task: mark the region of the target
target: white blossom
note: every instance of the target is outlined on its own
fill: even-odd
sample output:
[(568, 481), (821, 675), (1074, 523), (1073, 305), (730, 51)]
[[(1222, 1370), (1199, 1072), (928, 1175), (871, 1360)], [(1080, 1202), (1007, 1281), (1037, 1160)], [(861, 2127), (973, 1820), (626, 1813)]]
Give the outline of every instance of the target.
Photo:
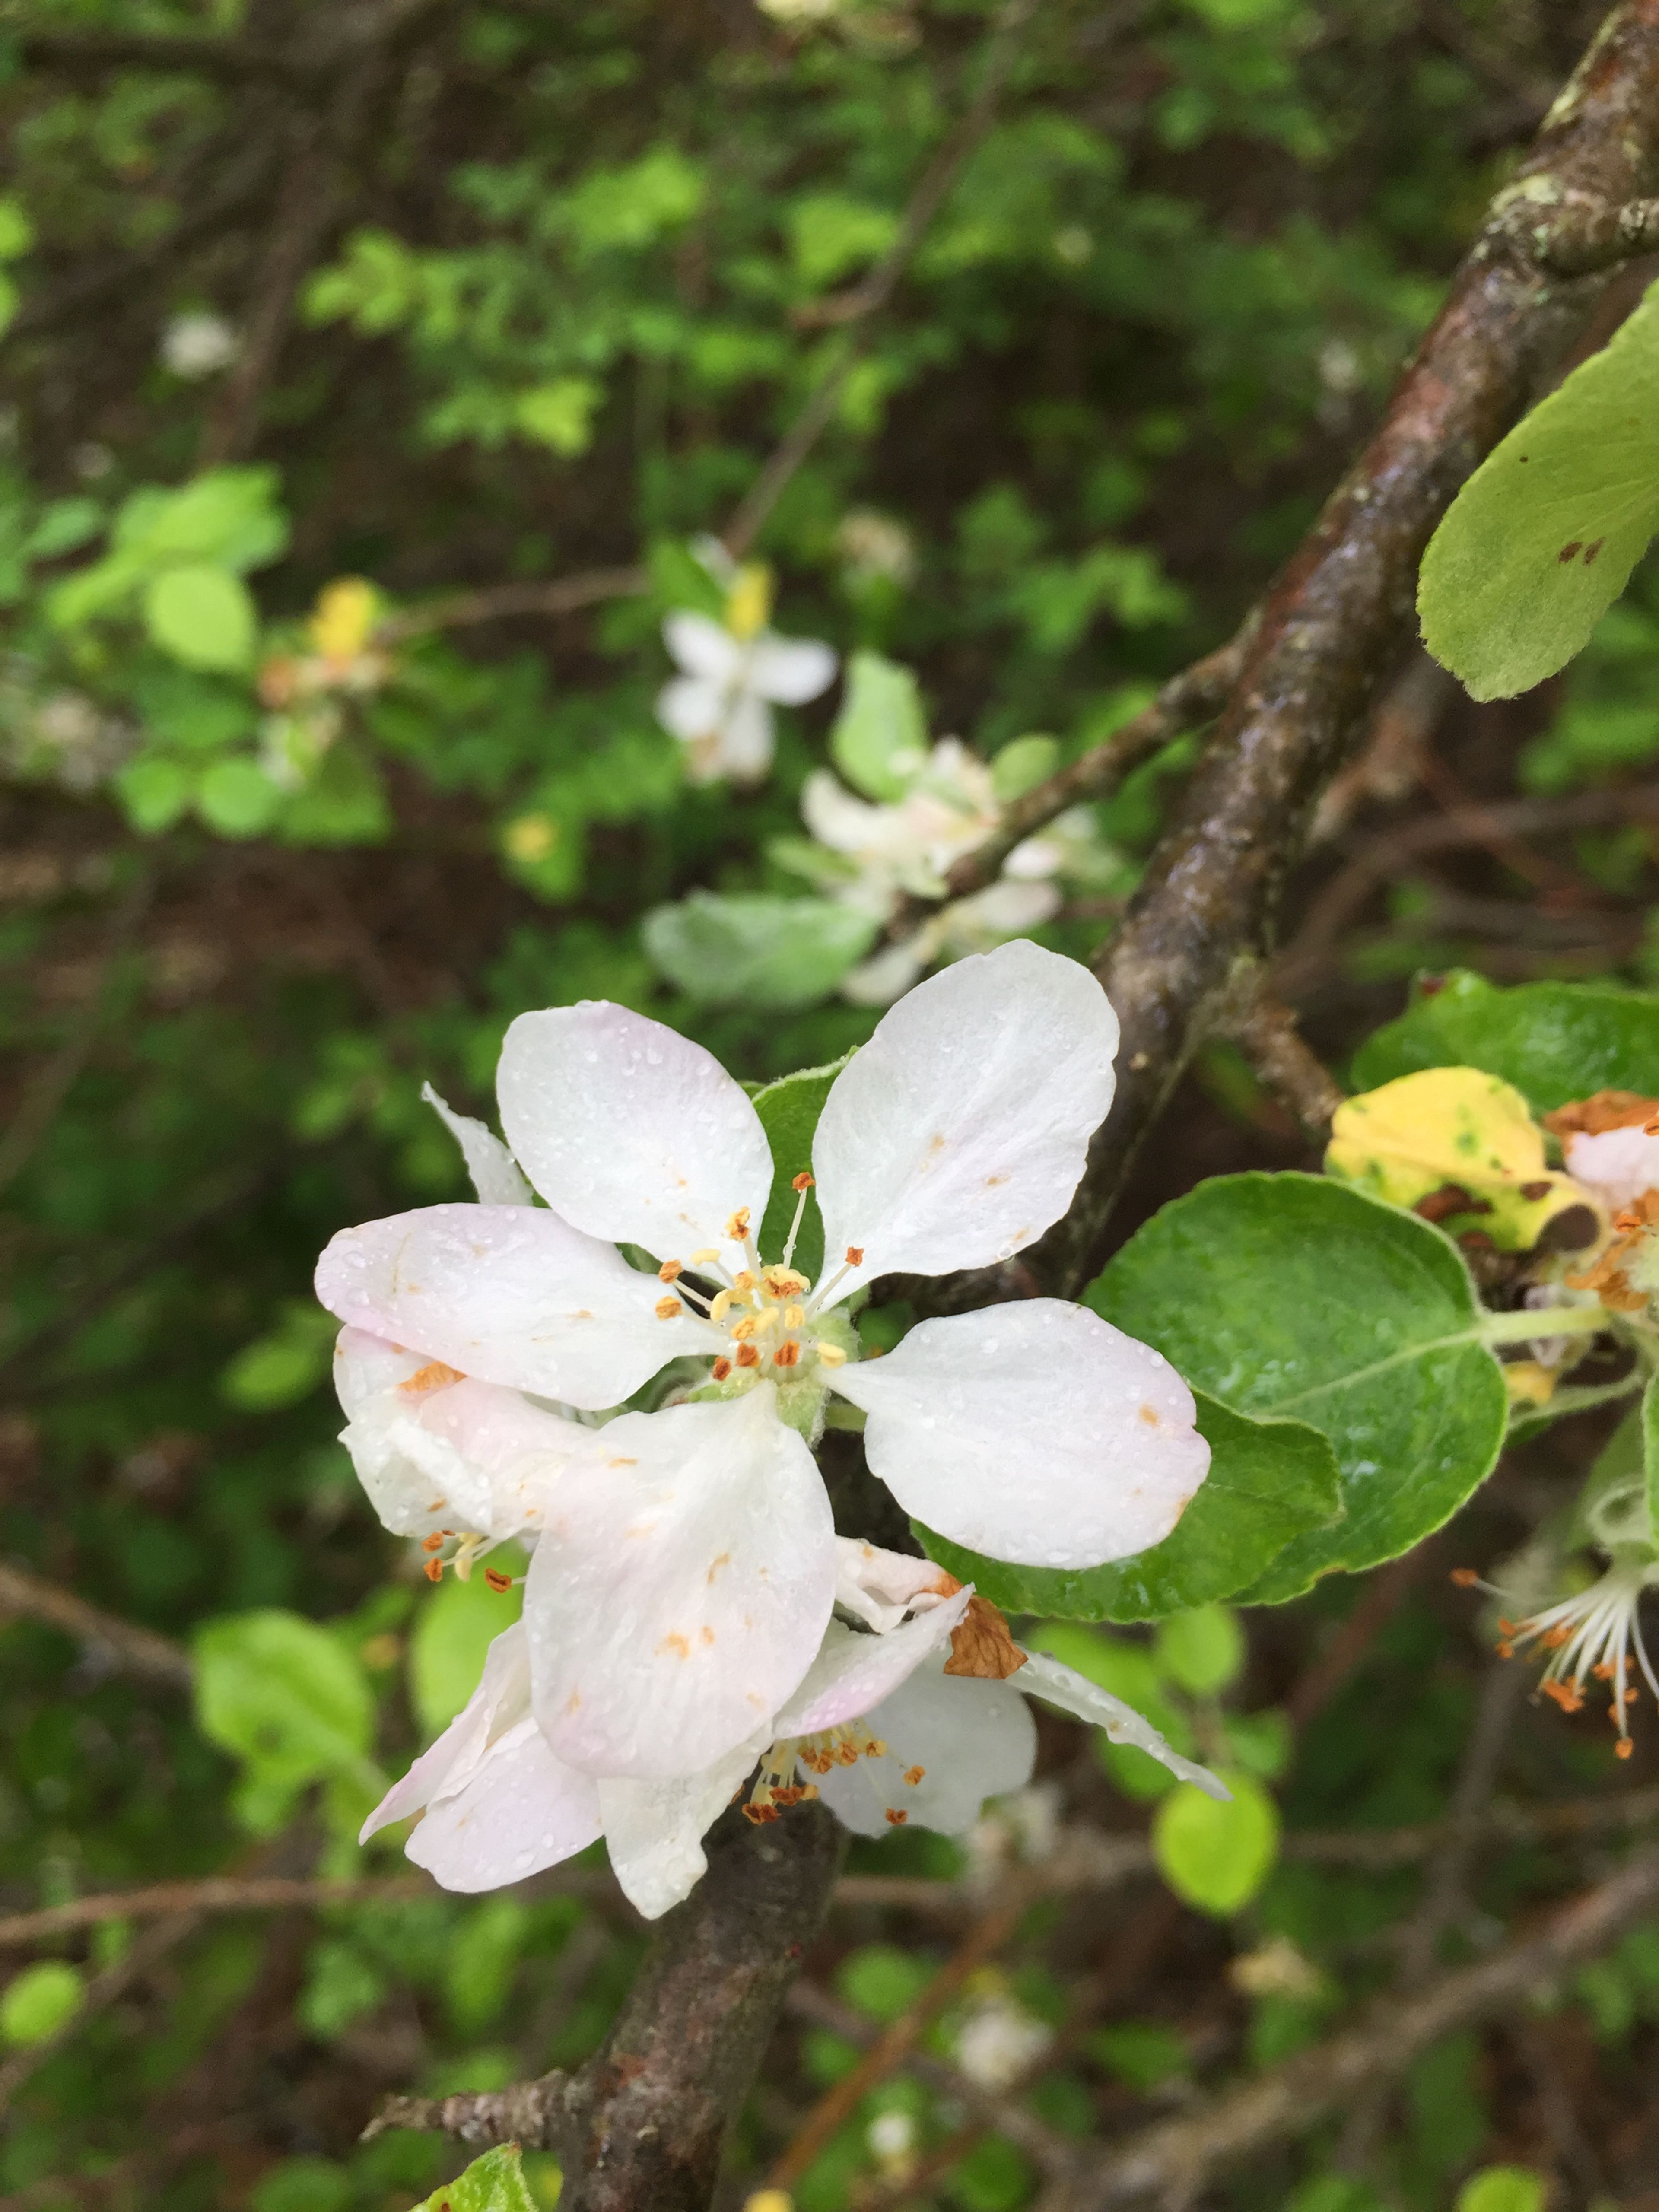
[[(1167, 1534), (1208, 1469), (1190, 1391), (1162, 1357), (1077, 1304), (1042, 1297), (923, 1322), (882, 1360), (864, 1360), (846, 1303), (878, 1275), (989, 1267), (1029, 1245), (1066, 1208), (1112, 1094), (1116, 1018), (1089, 971), (1024, 941), (945, 969), (901, 1001), (834, 1080), (813, 1139), (813, 1162), (828, 1258), (817, 1286), (793, 1266), (795, 1231), (769, 1263), (756, 1247), (774, 1180), (768, 1137), (744, 1091), (702, 1048), (623, 1007), (594, 1001), (522, 1016), (509, 1029), (497, 1078), (502, 1121), (517, 1165), (548, 1204), (440, 1205), (340, 1232), (319, 1263), (318, 1297), (351, 1328), (482, 1389), (590, 1412), (621, 1406), (672, 1360), (697, 1360), (696, 1401), (611, 1419), (598, 1431), (560, 1421), (526, 1598), (537, 1714), (554, 1752), (591, 1771), (637, 1776), (696, 1771), (787, 1700), (816, 1651), (836, 1594), (836, 1557), (828, 1500), (811, 1452), (832, 1392), (864, 1413), (866, 1460), (905, 1510), (954, 1541), (1012, 1561), (1076, 1569), (1139, 1552)], [(517, 1498), (516, 1431), (498, 1480)], [(659, 1261), (655, 1277), (629, 1264), (622, 1243)]]
[(195, 310), (177, 314), (164, 326), (159, 349), (163, 364), (174, 374), (185, 380), (198, 380), (215, 374), (232, 362), (240, 348), (237, 331), (225, 319), (210, 311)]
[(737, 569), (711, 542), (702, 550), (705, 565), (716, 568), (728, 586), (724, 623), (684, 609), (669, 614), (662, 625), (665, 646), (681, 672), (660, 690), (655, 707), (660, 722), (685, 745), (688, 772), (696, 782), (727, 779), (741, 783), (759, 781), (769, 770), (775, 745), (772, 704), (801, 704), (822, 694), (834, 678), (838, 660), (831, 647), (819, 641), (780, 637), (769, 625), (771, 591), (769, 573), (759, 564)]

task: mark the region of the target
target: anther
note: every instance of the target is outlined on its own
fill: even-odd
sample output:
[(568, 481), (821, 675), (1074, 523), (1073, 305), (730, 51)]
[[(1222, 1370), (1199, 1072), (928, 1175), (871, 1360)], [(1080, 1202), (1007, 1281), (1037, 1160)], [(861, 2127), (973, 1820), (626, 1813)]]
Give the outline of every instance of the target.
[[(1634, 1747), (1632, 1741), (1628, 1737), (1621, 1737), (1614, 1745), (1615, 1756), (1621, 1759), (1627, 1759), (1632, 1755)], [(1659, 1133), (1659, 1130), (1653, 1133)]]
[(735, 1211), (726, 1225), (725, 1235), (729, 1241), (741, 1243), (748, 1237), (750, 1222), (750, 1209), (744, 1206)]
[(655, 1304), (654, 1310), (656, 1317), (665, 1320), (674, 1317), (684, 1310), (681, 1299), (670, 1296), (659, 1300)]
[(799, 1330), (804, 1326), (805, 1316), (803, 1308), (798, 1304), (791, 1304), (785, 1308), (783, 1314), (783, 1326), (788, 1330)]
[(690, 1264), (693, 1266), (713, 1264), (718, 1261), (720, 1255), (716, 1248), (702, 1248), (692, 1252), (690, 1256)]
[(422, 1540), (422, 1548), (429, 1553), (441, 1549), (445, 1539), (441, 1532), (434, 1531)]
[(435, 1583), (441, 1580), (444, 1564), (441, 1559), (432, 1558), (424, 1562), (423, 1571), (428, 1579)]
[(1449, 1580), (1455, 1585), (1463, 1588), (1477, 1588), (1480, 1578), (1475, 1570), (1467, 1567), (1461, 1567), (1451, 1571)]
[(781, 1344), (773, 1355), (773, 1363), (775, 1367), (786, 1369), (793, 1367), (799, 1363), (801, 1353), (800, 1344), (792, 1340)]
[(803, 1194), (814, 1187), (814, 1177), (809, 1173), (803, 1171), (792, 1179), (792, 1188), (799, 1194)]
[(885, 1809), (885, 1819), (889, 1824), (896, 1826), (906, 1824), (908, 1815), (906, 1810), (897, 1808), (889, 1808)]
[(722, 1382), (728, 1378), (732, 1372), (732, 1362), (723, 1357), (715, 1360), (712, 1370), (713, 1379), (718, 1382)]
[(862, 1264), (864, 1257), (864, 1249), (849, 1245), (846, 1249), (845, 1256), (846, 1261), (849, 1266), (856, 1267)]
[(740, 1344), (735, 1355), (737, 1365), (743, 1368), (750, 1368), (759, 1364), (760, 1354), (757, 1347), (751, 1343)]
[(484, 1579), (489, 1589), (497, 1595), (504, 1595), (514, 1587), (514, 1580), (512, 1577), (498, 1570), (491, 1568), (485, 1570)]
[(819, 1342), (817, 1346), (817, 1357), (822, 1364), (833, 1368), (837, 1367), (846, 1363), (848, 1355), (842, 1347), (825, 1342)]
[(684, 1272), (684, 1263), (677, 1259), (664, 1261), (658, 1271), (659, 1279), (665, 1284), (672, 1284)]
[(906, 1771), (902, 1778), (907, 1784), (914, 1786), (919, 1784), (924, 1778), (926, 1770), (923, 1766), (917, 1765)]

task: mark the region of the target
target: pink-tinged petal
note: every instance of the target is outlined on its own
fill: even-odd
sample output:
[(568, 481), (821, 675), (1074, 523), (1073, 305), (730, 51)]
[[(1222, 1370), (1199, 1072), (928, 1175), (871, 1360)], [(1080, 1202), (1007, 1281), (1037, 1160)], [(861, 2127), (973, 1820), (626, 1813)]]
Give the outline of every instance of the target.
[(419, 1538), (441, 1529), (502, 1538), (539, 1532), (548, 1487), (568, 1465), (599, 1451), (599, 1432), (530, 1401), (516, 1391), (459, 1376), (452, 1370), (348, 1328), (337, 1346), (334, 1380), (349, 1422), (341, 1436), (364, 1488), (384, 1524), (398, 1534)]
[(1564, 1141), (1566, 1170), (1612, 1212), (1633, 1205), (1649, 1190), (1659, 1188), (1659, 1135), (1648, 1136), (1640, 1123), (1594, 1133), (1571, 1132)]
[(479, 1120), (456, 1113), (428, 1083), (422, 1086), (422, 1098), (435, 1109), (455, 1139), (462, 1152), (479, 1201), (483, 1204), (528, 1206), (533, 1202), (531, 1189), (504, 1144)]
[(683, 610), (667, 615), (662, 626), (665, 642), (676, 664), (690, 677), (727, 683), (738, 670), (744, 658), (744, 648), (727, 629), (707, 616)]
[(872, 1628), (883, 1632), (898, 1624), (908, 1610), (920, 1610), (940, 1603), (959, 1587), (944, 1570), (926, 1559), (888, 1551), (859, 1540), (837, 1536), (836, 1603), (866, 1621)]
[(568, 1473), (550, 1497), (548, 1522), (529, 1569), (526, 1608), (538, 1719), (557, 1755), (598, 1775), (646, 1778), (696, 1774), (765, 1726), (810, 1667), (831, 1609), (836, 1570), (833, 1525), (823, 1484), (803, 1438), (777, 1419), (773, 1386), (763, 1383), (742, 1398), (620, 1417), (600, 1431), (607, 1457), (596, 1469)]
[(846, 854), (858, 855), (879, 845), (889, 828), (891, 810), (879, 808), (854, 795), (828, 770), (818, 769), (809, 774), (802, 791), (800, 805), (803, 821), (818, 843)]
[(973, 1589), (968, 1585), (950, 1599), (884, 1633), (863, 1633), (831, 1620), (818, 1655), (801, 1684), (773, 1723), (773, 1734), (779, 1739), (813, 1735), (866, 1713), (892, 1694), (924, 1662), (945, 1644), (967, 1612)]
[(866, 1411), (866, 1458), (907, 1511), (947, 1538), (996, 1558), (1046, 1567), (1081, 1568), (1135, 1554), (1167, 1536), (1209, 1469), (1209, 1448), (1195, 1427), (1193, 1396), (1163, 1356), (1079, 1306), (1043, 1297), (921, 1322), (886, 1358), (837, 1370), (833, 1388)]
[(592, 1777), (564, 1767), (552, 1753), (532, 1720), (526, 1719), (490, 1746), (476, 1773), (459, 1793), (447, 1796), (432, 1805), (405, 1844), (405, 1855), (451, 1891), (476, 1893), (514, 1883), (569, 1857), (596, 1840), (602, 1831), (598, 1787)]
[(621, 1403), (669, 1360), (682, 1353), (714, 1349), (704, 1325), (688, 1318), (658, 1319), (654, 1310), (664, 1288), (653, 1277), (632, 1270), (614, 1249), (540, 1208), (453, 1204), (418, 1210), (339, 1232), (318, 1263), (316, 1290), (320, 1303), (346, 1322), (477, 1377), (589, 1410)]
[(707, 1868), (702, 1840), (766, 1747), (764, 1736), (737, 1747), (702, 1773), (681, 1778), (649, 1780), (601, 1779), (597, 1785), (611, 1864), (620, 1887), (643, 1917), (653, 1920), (684, 1899)]
[(770, 634), (758, 640), (751, 648), (749, 666), (749, 684), (763, 698), (789, 705), (803, 703), (819, 696), (834, 679), (838, 657), (829, 645), (818, 641), (786, 638)]
[(1192, 1784), (1206, 1795), (1224, 1802), (1231, 1799), (1231, 1791), (1206, 1769), (1179, 1754), (1146, 1719), (1128, 1705), (1048, 1655), (1029, 1651), (1017, 1678), (1021, 1689), (1089, 1723), (1102, 1728), (1111, 1741), (1133, 1745), (1162, 1764), (1180, 1779)]
[(769, 1145), (753, 1107), (741, 1087), (704, 1048), (653, 1020), (609, 1002), (586, 1002), (520, 1016), (507, 1030), (497, 1075), (501, 1117), (515, 1155), (555, 1213), (592, 1237), (636, 1243), (662, 1261), (723, 1243), (732, 1216), (746, 1208), (757, 1229), (769, 1194), (773, 1172)]
[(459, 1794), (477, 1774), (490, 1743), (530, 1716), (530, 1680), (527, 1646), (521, 1625), (514, 1624), (490, 1643), (480, 1682), (465, 1707), (392, 1787), (362, 1827), (359, 1843), (392, 1822), (420, 1811), (445, 1796)]
[(864, 1718), (870, 1733), (887, 1745), (885, 1754), (815, 1777), (821, 1796), (847, 1826), (863, 1835), (883, 1835), (893, 1826), (920, 1826), (955, 1835), (973, 1827), (987, 1799), (1021, 1788), (1030, 1778), (1035, 1759), (1037, 1734), (1028, 1708), (1012, 1683), (947, 1675), (937, 1654)]
[(832, 1086), (812, 1147), (830, 1267), (850, 1246), (864, 1253), (839, 1294), (889, 1271), (936, 1274), (994, 1263), (1027, 1246), (1065, 1212), (1083, 1171), (1090, 1139), (1112, 1102), (1118, 1022), (1098, 983), (1085, 967), (1023, 940), (957, 962), (916, 987), (887, 1013)]
[(659, 690), (655, 704), (656, 716), (669, 733), (683, 743), (694, 744), (716, 734), (725, 716), (729, 695), (726, 686), (696, 677), (683, 677), (672, 680)]

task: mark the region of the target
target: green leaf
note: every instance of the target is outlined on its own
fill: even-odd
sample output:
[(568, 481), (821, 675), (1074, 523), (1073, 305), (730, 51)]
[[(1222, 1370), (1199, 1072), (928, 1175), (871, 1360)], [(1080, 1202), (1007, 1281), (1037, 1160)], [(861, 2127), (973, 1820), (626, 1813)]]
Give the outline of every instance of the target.
[(1280, 1824), (1276, 1802), (1253, 1777), (1235, 1768), (1221, 1776), (1233, 1794), (1228, 1802), (1214, 1800), (1189, 1784), (1180, 1784), (1161, 1802), (1152, 1824), (1152, 1846), (1158, 1869), (1170, 1888), (1188, 1904), (1216, 1917), (1228, 1917), (1256, 1895), (1277, 1860)]
[(1501, 988), (1469, 970), (1454, 970), (1429, 987), (1419, 984), (1405, 1014), (1375, 1033), (1356, 1054), (1352, 1075), (1358, 1089), (1370, 1090), (1407, 1073), (1430, 1067), (1464, 1065), (1479, 1068), (1515, 1085), (1538, 1114), (1611, 1087), (1659, 1097), (1659, 995), (1621, 990), (1608, 985), (1547, 981)]
[(0, 195), (0, 263), (15, 260), (27, 252), (34, 242), (33, 227), (21, 203), (15, 194)]
[[(410, 1695), (417, 1717), (428, 1737), (435, 1737), (464, 1708), (480, 1682), (489, 1644), (522, 1615), (522, 1589), (516, 1586), (503, 1594), (491, 1589), (480, 1572), (465, 1580), (447, 1575), (421, 1603), (410, 1646)], [(509, 1555), (491, 1561), (507, 1573), (522, 1573), (523, 1563)]]
[(203, 562), (240, 573), (269, 563), (285, 549), (289, 536), (287, 521), (276, 503), (277, 472), (265, 466), (252, 466), (212, 471), (174, 491), (147, 486), (131, 495), (117, 514), (112, 534), (112, 550), (131, 554), (150, 568)]
[(1248, 1656), (1245, 1639), (1236, 1613), (1223, 1606), (1212, 1604), (1170, 1616), (1159, 1624), (1154, 1638), (1154, 1649), (1162, 1670), (1182, 1688), (1194, 1696), (1213, 1696), (1231, 1685), (1242, 1673)]
[(1345, 1517), (1331, 1528), (1298, 1535), (1243, 1597), (1262, 1603), (1298, 1594), (1325, 1571), (1365, 1568), (1409, 1549), (1452, 1514), (1492, 1468), (1505, 1432), (1507, 1398), (1498, 1363), (1480, 1338), (1482, 1314), (1460, 1255), (1429, 1224), (1320, 1176), (1255, 1173), (1213, 1179), (1164, 1208), (1119, 1251), (1085, 1297), (1105, 1318), (1159, 1349), (1195, 1387), (1212, 1393), (1237, 1412), (1307, 1421), (1326, 1435), (1340, 1468)]
[(185, 666), (200, 670), (231, 671), (246, 668), (252, 659), (257, 635), (257, 614), (251, 594), (239, 578), (211, 564), (199, 563), (167, 568), (146, 589), (143, 605), (144, 623), (154, 641)]
[(281, 808), (283, 796), (254, 760), (243, 755), (219, 760), (205, 771), (196, 794), (197, 809), (208, 826), (227, 837), (240, 838), (257, 836), (270, 827)]
[(194, 769), (184, 762), (162, 755), (143, 755), (125, 764), (114, 779), (116, 791), (132, 825), (144, 835), (157, 835), (172, 826), (189, 807), (196, 790), (197, 777)]
[(1490, 2166), (1471, 2177), (1460, 2191), (1455, 2203), (1455, 2212), (1543, 2212), (1547, 2198), (1547, 2186), (1543, 2178), (1534, 2170), (1514, 2166)]
[(45, 2041), (67, 2025), (80, 2009), (85, 1995), (82, 1977), (75, 1966), (66, 1961), (44, 1960), (25, 1969), (10, 1980), (0, 1999), (0, 2039), (14, 2049)]
[(1054, 775), (1059, 764), (1060, 748), (1057, 738), (1033, 732), (1013, 739), (998, 750), (991, 763), (993, 787), (997, 799), (1006, 805)]
[(247, 2200), (252, 2212), (343, 2212), (356, 2194), (350, 2173), (345, 2167), (331, 2160), (307, 2154), (283, 2160), (264, 2170), (252, 2189)]
[(830, 756), (849, 784), (872, 799), (891, 802), (900, 799), (927, 757), (927, 725), (914, 672), (872, 652), (855, 652), (848, 660), (842, 704), (830, 736)]
[(1197, 1425), (1212, 1449), (1209, 1474), (1170, 1536), (1141, 1554), (1088, 1571), (1063, 1571), (1013, 1565), (969, 1552), (916, 1525), (926, 1553), (1006, 1610), (1066, 1618), (1128, 1621), (1154, 1619), (1228, 1596), (1255, 1580), (1295, 1538), (1334, 1522), (1341, 1514), (1341, 1484), (1337, 1456), (1323, 1434), (1302, 1419), (1255, 1419), (1197, 1389)]
[(875, 919), (837, 901), (753, 896), (725, 896), (696, 890), (680, 903), (647, 911), (641, 924), (642, 940), (653, 961), (670, 981), (701, 1003), (787, 1009), (809, 1006), (826, 997), (850, 969), (869, 951), (880, 927)]
[(538, 2212), (523, 2177), (520, 2151), (516, 2143), (489, 2150), (467, 2167), (458, 2178), (435, 2190), (414, 2212)]
[(1462, 489), (1431, 539), (1421, 568), (1418, 605), (1427, 648), (1480, 701), (1516, 695), (1541, 682), (1576, 655), (1620, 593), (1659, 524), (1659, 288), (1655, 288), (1601, 352), (1582, 364), (1497, 447)]
[[(812, 1139), (829, 1091), (850, 1054), (819, 1067), (797, 1072), (759, 1090), (751, 1100), (771, 1146), (775, 1178), (757, 1243), (763, 1260), (780, 1260), (800, 1194), (793, 1189), (793, 1177), (811, 1170)], [(823, 1264), (823, 1224), (816, 1194), (808, 1190), (793, 1263), (814, 1282), (819, 1278)]]
[(469, 1911), (446, 1960), (444, 1994), (449, 2018), (460, 2033), (474, 2039), (502, 2012), (523, 1957), (529, 1916), (525, 1904), (512, 1896), (495, 1896)]
[(282, 803), (276, 819), (282, 836), (289, 842), (337, 846), (370, 844), (380, 842), (392, 831), (392, 817), (383, 777), (375, 761), (357, 743), (346, 738), (331, 745), (303, 787)]
[(267, 1608), (228, 1617), (204, 1625), (195, 1638), (197, 1719), (205, 1736), (244, 1762), (252, 1790), (243, 1794), (240, 1807), (246, 1824), (269, 1832), (285, 1818), (295, 1795), (313, 1781), (364, 1766), (371, 1739), (374, 1704), (367, 1673), (356, 1656), (328, 1630), (294, 1613)]
[(286, 1300), (276, 1327), (243, 1347), (227, 1366), (221, 1378), (222, 1393), (229, 1402), (248, 1412), (270, 1412), (300, 1402), (329, 1376), (338, 1323), (309, 1300)]
[(591, 416), (603, 398), (603, 388), (592, 379), (574, 376), (560, 378), (520, 392), (514, 403), (514, 419), (520, 430), (530, 439), (568, 459), (586, 452), (592, 440)]

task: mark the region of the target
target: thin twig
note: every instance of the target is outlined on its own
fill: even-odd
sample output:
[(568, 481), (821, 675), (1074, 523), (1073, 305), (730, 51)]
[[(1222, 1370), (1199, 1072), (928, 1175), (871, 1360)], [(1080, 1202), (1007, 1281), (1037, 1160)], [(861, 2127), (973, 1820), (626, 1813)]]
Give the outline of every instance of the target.
[(649, 570), (638, 565), (594, 570), (550, 582), (520, 582), (454, 592), (422, 606), (384, 617), (375, 627), (376, 641), (387, 645), (441, 629), (464, 627), (515, 616), (558, 617), (609, 599), (638, 595), (650, 589)]
[(886, 2027), (858, 2063), (826, 2091), (775, 2161), (768, 2176), (768, 2186), (787, 2191), (799, 2179), (868, 2092), (896, 2070), (933, 2020), (955, 1998), (970, 1976), (1014, 1936), (1036, 1891), (1030, 1880), (1015, 1878), (1007, 1894), (975, 1923), (953, 1954), (902, 2013)]
[(189, 1689), (193, 1679), (193, 1666), (186, 1651), (155, 1632), (108, 1613), (83, 1599), (12, 1565), (0, 1563), (0, 1614), (18, 1614), (46, 1623), (66, 1633), (123, 1671), (171, 1689)]
[(1649, 1849), (1618, 1873), (1558, 1911), (1539, 1933), (1520, 1939), (1480, 1963), (1443, 1975), (1419, 1994), (1378, 2003), (1358, 2025), (1176, 2119), (1158, 2124), (1106, 2150), (1074, 2196), (1078, 2212), (1108, 2212), (1155, 2195), (1179, 2203), (1188, 2203), (1212, 2177), (1273, 2146), (1304, 2136), (1356, 2093), (1383, 2079), (1397, 2079), (1422, 2051), (1450, 2033), (1498, 2014), (1558, 1984), (1565, 1972), (1601, 1954), (1659, 1903), (1659, 1850)]
[(106, 2010), (199, 1926), (198, 1917), (186, 1911), (165, 1917), (137, 1938), (125, 1954), (88, 1982), (78, 2009), (53, 2033), (13, 2053), (0, 2067), (0, 2112), (3, 2112), (35, 2072), (70, 2041), (88, 2021)]
[(1346, 1094), (1299, 1035), (1294, 1014), (1259, 979), (1242, 994), (1243, 1003), (1223, 1024), (1223, 1033), (1237, 1045), (1261, 1085), (1293, 1114), (1311, 1141), (1322, 1146), (1329, 1139), (1332, 1121)]
[(969, 108), (938, 149), (911, 197), (892, 243), (864, 282), (832, 309), (820, 307), (819, 319), (834, 321), (854, 333), (835, 362), (824, 371), (793, 423), (721, 532), (722, 542), (735, 560), (747, 553), (783, 492), (831, 419), (844, 386), (868, 341), (871, 320), (888, 301), (970, 155), (989, 130), (1026, 27), (1042, 0), (1008, 0), (990, 43), (979, 89)]

